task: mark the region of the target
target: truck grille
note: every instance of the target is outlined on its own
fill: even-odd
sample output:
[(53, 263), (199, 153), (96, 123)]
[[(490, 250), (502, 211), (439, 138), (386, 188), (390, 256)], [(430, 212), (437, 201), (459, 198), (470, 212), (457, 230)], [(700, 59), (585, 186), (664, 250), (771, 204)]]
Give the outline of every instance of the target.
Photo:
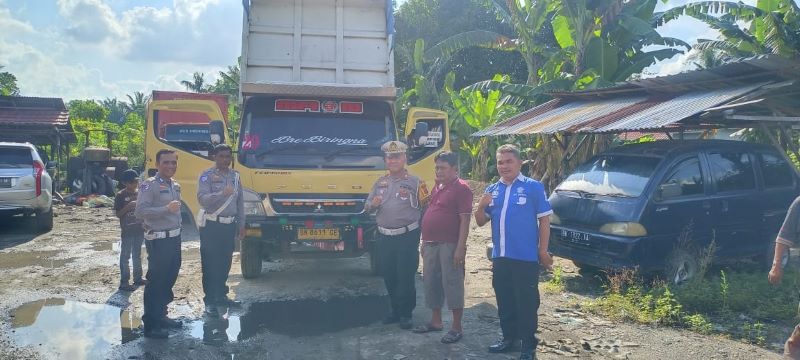
[(366, 195), (325, 195), (311, 198), (306, 195), (281, 194), (279, 195), (270, 196), (270, 202), (275, 212), (279, 214), (298, 214), (321, 215), (344, 214), (359, 214), (363, 212), (366, 199)]

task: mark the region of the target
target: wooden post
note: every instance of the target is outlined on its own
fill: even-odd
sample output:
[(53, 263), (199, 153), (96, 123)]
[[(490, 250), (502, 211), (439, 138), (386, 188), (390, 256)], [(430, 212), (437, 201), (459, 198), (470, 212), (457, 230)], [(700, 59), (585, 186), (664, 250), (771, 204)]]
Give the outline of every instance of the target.
[(797, 176), (800, 176), (800, 169), (797, 168), (792, 161), (786, 154), (786, 152), (780, 144), (775, 136), (771, 132), (769, 128), (763, 123), (759, 123), (759, 126), (762, 130), (768, 137), (773, 145), (778, 151), (779, 153), (784, 159), (787, 163), (791, 164), (791, 166)]

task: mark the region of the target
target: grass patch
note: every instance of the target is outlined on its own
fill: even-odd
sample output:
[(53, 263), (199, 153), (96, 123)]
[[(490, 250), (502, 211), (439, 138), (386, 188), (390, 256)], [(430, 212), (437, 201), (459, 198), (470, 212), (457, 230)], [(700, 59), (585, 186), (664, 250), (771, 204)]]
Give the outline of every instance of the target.
[(552, 274), (550, 279), (546, 282), (542, 284), (541, 289), (544, 293), (550, 294), (563, 293), (566, 289), (566, 285), (563, 278), (563, 269), (559, 266), (554, 266)]
[(681, 286), (670, 286), (661, 281), (647, 283), (634, 271), (629, 270), (607, 276), (604, 295), (582, 303), (581, 307), (590, 312), (620, 321), (672, 326), (689, 329), (702, 334), (710, 334), (725, 328), (723, 332), (747, 342), (765, 347), (769, 340), (782, 342), (787, 334), (767, 328), (766, 323), (776, 323), (770, 326), (792, 326), (798, 319), (797, 290), (800, 285), (800, 269), (786, 268), (781, 285), (771, 286), (767, 280), (767, 273), (760, 271), (721, 271), (713, 276), (697, 278)]

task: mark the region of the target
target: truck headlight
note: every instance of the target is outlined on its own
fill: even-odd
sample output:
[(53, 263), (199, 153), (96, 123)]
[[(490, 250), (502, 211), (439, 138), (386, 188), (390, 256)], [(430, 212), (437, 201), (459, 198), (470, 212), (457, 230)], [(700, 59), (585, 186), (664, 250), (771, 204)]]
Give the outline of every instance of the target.
[(631, 222), (614, 222), (605, 224), (601, 227), (599, 231), (606, 234), (635, 237), (633, 236), (643, 236), (647, 235), (647, 231), (642, 224)]
[(262, 200), (259, 194), (251, 190), (247, 189), (243, 189), (243, 200), (244, 206), (245, 216), (266, 216), (267, 213)]

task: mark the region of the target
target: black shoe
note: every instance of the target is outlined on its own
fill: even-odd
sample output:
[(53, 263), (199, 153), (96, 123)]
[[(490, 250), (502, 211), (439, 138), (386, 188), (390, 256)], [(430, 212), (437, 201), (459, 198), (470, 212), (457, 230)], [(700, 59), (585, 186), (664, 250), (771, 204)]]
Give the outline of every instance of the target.
[(411, 319), (410, 318), (400, 317), (398, 320), (398, 324), (399, 328), (406, 330), (411, 329), (412, 327)]
[(393, 314), (390, 314), (382, 320), (382, 323), (385, 324), (389, 324), (398, 323), (400, 320), (401, 319), (397, 316)]
[(165, 329), (161, 328), (156, 328), (150, 329), (146, 328), (144, 332), (144, 337), (154, 339), (166, 339), (170, 336), (169, 335)]
[(215, 302), (216, 305), (223, 306), (231, 308), (240, 308), (242, 304), (241, 301), (234, 300), (226, 297), (225, 297), (221, 299), (220, 299)]
[(488, 351), (491, 353), (502, 353), (507, 352), (513, 349), (518, 341), (512, 340), (508, 340), (504, 338), (499, 340), (494, 344), (493, 344), (488, 347)]
[(169, 317), (165, 317), (160, 320), (160, 324), (162, 328), (171, 329), (178, 329), (182, 328), (183, 325), (181, 321), (168, 318)]

